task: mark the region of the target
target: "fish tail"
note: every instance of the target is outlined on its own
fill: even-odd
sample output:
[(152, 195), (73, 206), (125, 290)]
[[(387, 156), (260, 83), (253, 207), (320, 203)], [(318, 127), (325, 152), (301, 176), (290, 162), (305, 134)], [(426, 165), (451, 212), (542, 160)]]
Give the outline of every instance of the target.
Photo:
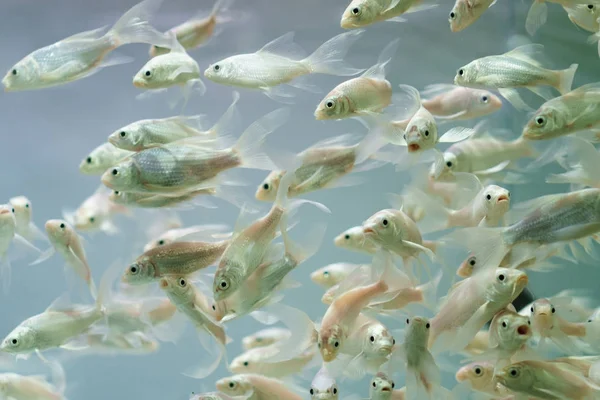
[(569, 68), (558, 72), (559, 81), (557, 87), (558, 91), (563, 95), (571, 91), (573, 81), (576, 71), (578, 67), (578, 64), (572, 64)]
[(153, 28), (148, 21), (151, 16), (157, 11), (161, 4), (162, 0), (144, 0), (131, 8), (119, 19), (107, 34), (112, 40), (115, 48), (130, 43), (143, 43), (152, 44), (157, 46), (170, 48), (171, 45), (169, 37)]
[(213, 6), (210, 16), (214, 19), (219, 13), (224, 11), (230, 8), (236, 0), (217, 0)]
[(237, 110), (237, 103), (239, 100), (240, 96), (239, 92), (235, 91), (233, 93), (233, 100), (231, 104), (226, 111), (222, 115), (220, 119), (213, 125), (209, 131), (210, 132), (210, 136), (216, 138), (225, 136), (234, 131), (239, 121), (239, 114)]
[(532, 37), (538, 29), (544, 24), (546, 23), (547, 17), (547, 6), (543, 0), (534, 0), (532, 5), (528, 13), (526, 20), (526, 30)]
[(323, 240), (327, 226), (325, 223), (317, 223), (311, 228), (306, 236), (305, 243), (297, 243), (291, 240), (288, 234), (287, 218), (287, 214), (284, 214), (281, 219), (280, 226), (286, 254), (298, 265), (314, 255), (318, 250)]
[(364, 69), (358, 69), (350, 67), (343, 59), (347, 53), (351, 45), (360, 37), (364, 30), (354, 30), (349, 32), (343, 33), (334, 37), (323, 44), (318, 49), (302, 62), (306, 64), (311, 72), (341, 76), (352, 76), (364, 71)]
[(264, 116), (256, 121), (244, 131), (237, 142), (234, 146), (233, 150), (237, 152), (240, 160), (241, 166), (245, 168), (250, 168), (271, 170), (275, 167), (267, 155), (262, 150), (262, 146), (267, 136), (285, 123), (289, 116), (290, 111), (286, 108), (281, 108)]

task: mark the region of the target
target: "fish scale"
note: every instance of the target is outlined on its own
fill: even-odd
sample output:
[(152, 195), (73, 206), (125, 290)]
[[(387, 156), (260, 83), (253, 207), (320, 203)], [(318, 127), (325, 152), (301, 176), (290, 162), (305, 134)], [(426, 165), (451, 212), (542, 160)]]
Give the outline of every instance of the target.
[(483, 58), (477, 64), (477, 75), (484, 78), (478, 82), (487, 85), (485, 86), (502, 88), (511, 87), (526, 87), (533, 86), (537, 84), (547, 84), (548, 78), (554, 72), (520, 60), (503, 55), (501, 56), (492, 56)]

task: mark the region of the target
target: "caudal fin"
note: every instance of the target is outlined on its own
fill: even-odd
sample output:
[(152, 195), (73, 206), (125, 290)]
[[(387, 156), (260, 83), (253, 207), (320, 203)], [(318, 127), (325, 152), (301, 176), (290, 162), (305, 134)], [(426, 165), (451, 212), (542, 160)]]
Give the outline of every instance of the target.
[(119, 19), (107, 34), (111, 36), (115, 42), (115, 47), (131, 43), (144, 43), (151, 44), (162, 47), (171, 48), (171, 42), (169, 37), (153, 28), (148, 21), (152, 15), (156, 13), (161, 4), (162, 0), (144, 0), (131, 8)]
[(544, 24), (546, 23), (547, 17), (547, 6), (544, 0), (534, 0), (532, 5), (528, 13), (526, 20), (526, 30), (532, 37), (538, 29)]
[(567, 69), (563, 70), (559, 72), (559, 81), (557, 89), (563, 95), (571, 91), (573, 80), (579, 64), (573, 64)]
[(362, 34), (365, 30), (353, 30), (336, 36), (326, 42), (307, 58), (303, 62), (307, 64), (312, 73), (318, 73), (342, 76), (353, 76), (365, 70), (350, 67), (343, 59), (351, 46)]

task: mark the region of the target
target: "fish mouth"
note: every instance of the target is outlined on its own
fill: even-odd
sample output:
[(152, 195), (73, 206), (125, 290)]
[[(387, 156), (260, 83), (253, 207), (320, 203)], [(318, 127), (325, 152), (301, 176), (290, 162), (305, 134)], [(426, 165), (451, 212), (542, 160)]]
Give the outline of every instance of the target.
[(420, 146), (418, 144), (414, 143), (408, 145), (408, 151), (411, 152), (415, 152), (420, 150)]
[(529, 327), (526, 325), (519, 325), (517, 329), (517, 333), (520, 335), (528, 335), (529, 333)]
[(522, 275), (518, 277), (517, 282), (519, 285), (523, 285), (524, 286), (528, 284), (528, 276), (526, 275)]
[(497, 202), (499, 203), (503, 201), (509, 201), (509, 199), (507, 195), (502, 195), (498, 197)]
[(383, 393), (384, 392), (390, 392), (392, 391), (391, 387), (387, 386), (385, 387), (384, 387), (381, 389)]
[(7, 214), (9, 214), (11, 211), (6, 208), (2, 208), (1, 210), (0, 208), (0, 215)]
[(376, 233), (374, 229), (370, 227), (365, 227), (367, 228), (363, 228), (363, 233), (366, 235), (375, 235)]

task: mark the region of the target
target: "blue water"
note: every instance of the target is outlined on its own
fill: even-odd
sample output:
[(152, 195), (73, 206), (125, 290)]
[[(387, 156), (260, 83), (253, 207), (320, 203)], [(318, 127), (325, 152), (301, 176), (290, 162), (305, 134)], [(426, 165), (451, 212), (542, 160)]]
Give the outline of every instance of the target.
[[(47, 219), (60, 218), (63, 209), (75, 209), (99, 185), (99, 178), (80, 174), (78, 163), (114, 130), (138, 119), (168, 117), (177, 112), (169, 109), (161, 96), (142, 101), (134, 99), (141, 92), (130, 84), (133, 76), (147, 59), (147, 45), (129, 45), (117, 51), (136, 59), (130, 64), (108, 68), (87, 79), (56, 88), (1, 95), (0, 202), (17, 195), (25, 195), (33, 202), (34, 220), (41, 228)], [(393, 85), (408, 84), (420, 89), (432, 83), (451, 83), (457, 68), (479, 57), (506, 52), (525, 35), (524, 24), (530, 1), (501, 0), (463, 33), (450, 33), (446, 18), (454, 2), (441, 0), (438, 8), (408, 16), (408, 22), (371, 25), (364, 36), (351, 50), (348, 59), (352, 65), (365, 68), (374, 64), (381, 49), (394, 38), (400, 38), (399, 50), (392, 62), (388, 79)], [(223, 365), (209, 377), (200, 381), (184, 377), (180, 372), (205, 356), (189, 324), (185, 336), (176, 344), (164, 343), (156, 354), (141, 356), (88, 356), (64, 361), (68, 384), (66, 395), (72, 399), (186, 399), (192, 391), (214, 390), (214, 381), (229, 374)], [(308, 0), (238, 0), (235, 8), (239, 20), (223, 25), (224, 31), (207, 46), (190, 52), (203, 70), (210, 63), (238, 53), (253, 52), (272, 39), (294, 29), (297, 42), (309, 52), (340, 32), (339, 19), (348, 2)], [(399, 193), (409, 180), (408, 173), (397, 172), (389, 165), (363, 174), (367, 181), (359, 186), (320, 191), (306, 196), (332, 208), (325, 240), (317, 254), (290, 275), (303, 286), (286, 292), (284, 303), (301, 308), (315, 321), (322, 317), (326, 309), (320, 300), (323, 291), (309, 280), (309, 272), (332, 262), (370, 262), (368, 257), (335, 247), (332, 239), (345, 229), (358, 224), (378, 210), (389, 207), (385, 193)], [(112, 23), (136, 1), (6, 0), (0, 3), (1, 50), (0, 70), (5, 71), (29, 52), (73, 34)], [(0, 336), (4, 336), (24, 319), (41, 312), (67, 289), (60, 256), (42, 264), (30, 267), (24, 262), (14, 262), (10, 292), (0, 300)], [(572, 25), (561, 7), (550, 4), (548, 21), (531, 41), (544, 44), (549, 65), (558, 69), (579, 62), (574, 87), (597, 80), (599, 63), (596, 47), (585, 43), (588, 33)], [(317, 141), (345, 133), (365, 134), (365, 129), (354, 120), (315, 122), (313, 112), (323, 95), (298, 91), (290, 121), (269, 138), (269, 146), (297, 153)], [(122, 233), (113, 237), (104, 234), (86, 235), (85, 247), (96, 282), (106, 268), (117, 260), (124, 266), (141, 252), (140, 244), (147, 239), (140, 234), (138, 222), (152, 215), (139, 211), (134, 218), (121, 217), (115, 220)], [(583, 263), (548, 273), (530, 273), (530, 288), (536, 296), (550, 296), (565, 288), (596, 289), (599, 275), (595, 265)], [(187, 114), (203, 113), (214, 122), (230, 104), (233, 89), (204, 80), (208, 89), (205, 97), (192, 97), (186, 109)], [(212, 1), (171, 0), (165, 3), (153, 23), (164, 30), (189, 18), (201, 8), (210, 9)], [(185, 224), (222, 223), (234, 226), (239, 210), (217, 199), (218, 209), (197, 208), (179, 213)], [(281, 106), (260, 93), (242, 89), (239, 105), (244, 128), (259, 117)], [(544, 176), (558, 168), (553, 165), (533, 176), (531, 185), (510, 186), (512, 204), (547, 193), (566, 191), (566, 186), (544, 184)], [(505, 103), (503, 109), (489, 118), (492, 126), (510, 128), (517, 137), (528, 116)], [(234, 342), (227, 348), (231, 358), (241, 352), (241, 338), (263, 326), (248, 317), (226, 325)], [(370, 376), (360, 381), (339, 381), (341, 397), (353, 393), (367, 396)], [(262, 171), (244, 170), (238, 174), (249, 183), (245, 190), (250, 197), (266, 174)], [(309, 80), (327, 92), (346, 78), (320, 75)], [(45, 372), (35, 358), (15, 364), (14, 371), (21, 373)], [(308, 211), (301, 221), (307, 224), (323, 218), (319, 213)], [(449, 266), (457, 266), (465, 252), (459, 252), (445, 260)], [(452, 388), (455, 383), (452, 373), (444, 373), (444, 386)], [(402, 323), (385, 319), (391, 329), (399, 328)], [(450, 277), (440, 289), (440, 296), (446, 292)], [(62, 352), (51, 352), (48, 356), (64, 357)], [(307, 393), (310, 381), (302, 381)]]

